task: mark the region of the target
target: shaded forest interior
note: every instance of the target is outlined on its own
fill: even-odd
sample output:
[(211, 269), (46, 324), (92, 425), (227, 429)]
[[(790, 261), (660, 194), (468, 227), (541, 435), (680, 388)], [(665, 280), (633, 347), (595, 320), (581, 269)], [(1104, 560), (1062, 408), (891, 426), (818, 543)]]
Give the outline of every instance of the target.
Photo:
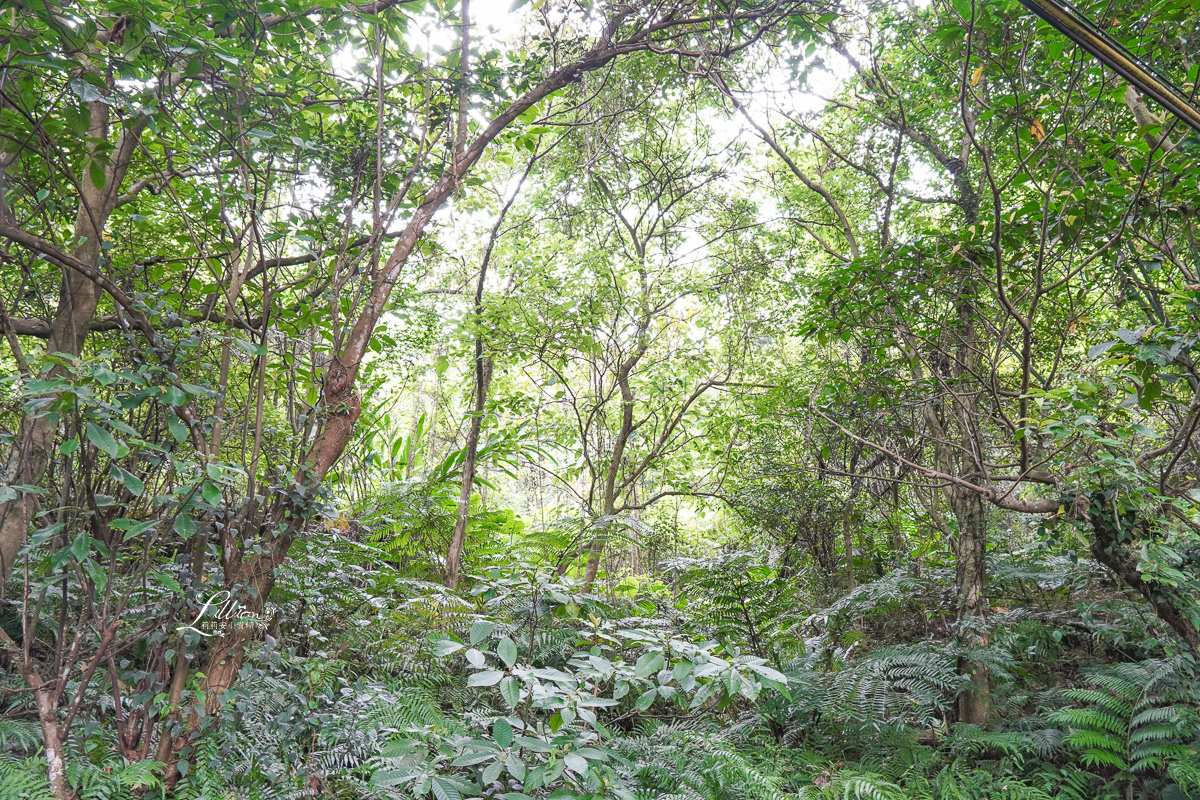
[(1087, 0), (1074, 10), (1046, 0), (382, 0), (358, 4), (325, 0), (7, 0), (0, 16), (0, 800), (280, 799), (775, 800), (782, 798), (1181, 800), (1200, 797), (1200, 140), (1194, 99), (1200, 74), (1200, 7), (1188, 0)]

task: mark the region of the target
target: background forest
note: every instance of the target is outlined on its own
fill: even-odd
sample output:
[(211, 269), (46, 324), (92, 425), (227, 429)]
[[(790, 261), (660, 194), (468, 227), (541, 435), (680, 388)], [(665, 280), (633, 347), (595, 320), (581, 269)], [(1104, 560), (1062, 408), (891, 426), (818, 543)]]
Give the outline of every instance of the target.
[[(6, 0), (0, 8), (0, 799), (315, 798), (754, 800), (785, 798), (1200, 798), (1200, 233), (1200, 137), (1014, 0), (472, 0), (83, 0)], [(1188, 0), (1083, 0), (1082, 13), (1189, 94), (1200, 72), (1200, 8)]]

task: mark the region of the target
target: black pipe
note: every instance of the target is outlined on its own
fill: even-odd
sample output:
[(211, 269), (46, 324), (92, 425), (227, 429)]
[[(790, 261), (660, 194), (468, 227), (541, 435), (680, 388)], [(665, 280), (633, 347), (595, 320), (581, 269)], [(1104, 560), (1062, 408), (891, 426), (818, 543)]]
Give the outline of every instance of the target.
[(1167, 79), (1140, 62), (1138, 58), (1079, 11), (1061, 0), (1019, 0), (1021, 4), (1044, 20), (1126, 80), (1136, 89), (1155, 100), (1163, 107), (1195, 130), (1200, 133), (1200, 111), (1186, 98), (1185, 94)]

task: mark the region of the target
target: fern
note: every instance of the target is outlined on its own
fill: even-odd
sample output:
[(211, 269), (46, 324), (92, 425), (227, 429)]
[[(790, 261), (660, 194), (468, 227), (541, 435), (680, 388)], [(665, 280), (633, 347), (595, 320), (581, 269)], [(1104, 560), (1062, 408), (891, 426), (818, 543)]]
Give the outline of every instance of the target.
[(847, 719), (875, 726), (896, 723), (909, 724), (919, 727), (929, 727), (942, 717), (963, 682), (950, 659), (927, 648), (915, 647), (895, 647), (880, 649), (832, 674), (820, 702), (825, 714), (834, 719)]
[(0, 750), (12, 752), (17, 751), (29, 752), (41, 745), (41, 733), (38, 725), (32, 721), (26, 720), (0, 718)]
[(686, 611), (694, 621), (692, 626), (701, 638), (712, 638), (752, 650), (759, 657), (777, 659), (780, 652), (798, 643), (797, 630), (793, 614), (797, 599), (790, 582), (780, 578), (775, 570), (759, 563), (750, 553), (734, 553), (711, 559), (672, 559), (663, 563), (664, 568), (677, 574), (678, 595), (687, 602)]
[(1197, 687), (1176, 664), (1159, 659), (1133, 664), (1119, 664), (1091, 671), (1086, 675), (1092, 686), (1069, 689), (1065, 696), (1088, 706), (1059, 709), (1050, 716), (1052, 720), (1067, 729), (1066, 743), (1075, 750), (1081, 763), (1089, 768), (1113, 770), (1122, 775), (1161, 774), (1168, 772), (1172, 765), (1194, 760), (1196, 749), (1182, 743), (1200, 738), (1200, 719), (1196, 711)]
[(47, 777), (45, 762), (40, 756), (20, 760), (8, 755), (0, 754), (0, 798), (7, 800), (54, 800)]

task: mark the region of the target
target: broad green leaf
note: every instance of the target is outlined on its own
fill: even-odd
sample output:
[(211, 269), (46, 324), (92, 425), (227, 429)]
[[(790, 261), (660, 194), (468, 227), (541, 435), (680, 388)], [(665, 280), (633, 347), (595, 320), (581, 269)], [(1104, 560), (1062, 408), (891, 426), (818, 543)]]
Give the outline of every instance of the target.
[(511, 746), (513, 741), (513, 730), (511, 725), (503, 718), (498, 718), (493, 724), (493, 739), (503, 748), (507, 748)]
[(496, 624), (490, 621), (481, 619), (477, 619), (472, 623), (470, 631), (470, 644), (475, 645), (489, 636), (496, 629)]
[(460, 650), (464, 649), (465, 645), (463, 643), (447, 638), (435, 640), (432, 644), (432, 652), (435, 657), (444, 657)]
[(511, 676), (506, 676), (500, 681), (499, 688), (502, 697), (510, 707), (516, 707), (519, 701), (521, 689), (519, 684), (515, 678)]
[(110, 476), (115, 480), (120, 481), (131, 494), (136, 497), (141, 496), (145, 488), (144, 482), (139, 478), (131, 473), (115, 465), (110, 468)]
[(635, 677), (644, 678), (661, 670), (665, 665), (665, 661), (661, 653), (653, 652), (646, 653), (639, 657), (634, 667)]
[(86, 434), (88, 438), (96, 447), (110, 456), (116, 458), (120, 450), (120, 444), (112, 435), (102, 428), (89, 421), (85, 426)]
[(526, 773), (526, 765), (515, 752), (509, 754), (505, 761), (506, 768), (510, 774), (518, 780), (524, 780)]
[(515, 642), (510, 638), (506, 636), (499, 641), (496, 651), (500, 659), (504, 662), (505, 666), (511, 668), (516, 662), (518, 653)]
[(188, 539), (195, 534), (197, 529), (195, 521), (185, 513), (180, 513), (175, 519), (173, 525), (174, 531), (180, 535), (183, 539)]
[(497, 685), (504, 676), (504, 673), (498, 670), (486, 670), (470, 675), (466, 684), (473, 687), (480, 686), (484, 687)]
[(188, 438), (188, 430), (185, 424), (179, 418), (173, 416), (168, 416), (167, 423), (169, 431), (177, 443), (184, 443)]
[(436, 800), (462, 800), (462, 796), (457, 787), (451, 782), (444, 778), (434, 776), (432, 780), (431, 788)]
[(172, 406), (181, 406), (187, 403), (188, 397), (186, 393), (181, 389), (173, 385), (170, 385), (163, 388), (163, 401)]
[(497, 760), (488, 766), (484, 771), (482, 775), (482, 783), (485, 787), (489, 787), (498, 779), (505, 768), (504, 760)]
[(219, 505), (222, 501), (222, 497), (220, 488), (210, 481), (205, 481), (201, 490), (201, 494), (204, 501), (212, 505)]
[(569, 752), (564, 755), (564, 760), (566, 767), (575, 773), (582, 776), (588, 771), (589, 766), (587, 760), (576, 753)]
[(131, 526), (124, 534), (123, 541), (127, 541), (154, 527), (158, 524), (158, 520), (147, 520)]

